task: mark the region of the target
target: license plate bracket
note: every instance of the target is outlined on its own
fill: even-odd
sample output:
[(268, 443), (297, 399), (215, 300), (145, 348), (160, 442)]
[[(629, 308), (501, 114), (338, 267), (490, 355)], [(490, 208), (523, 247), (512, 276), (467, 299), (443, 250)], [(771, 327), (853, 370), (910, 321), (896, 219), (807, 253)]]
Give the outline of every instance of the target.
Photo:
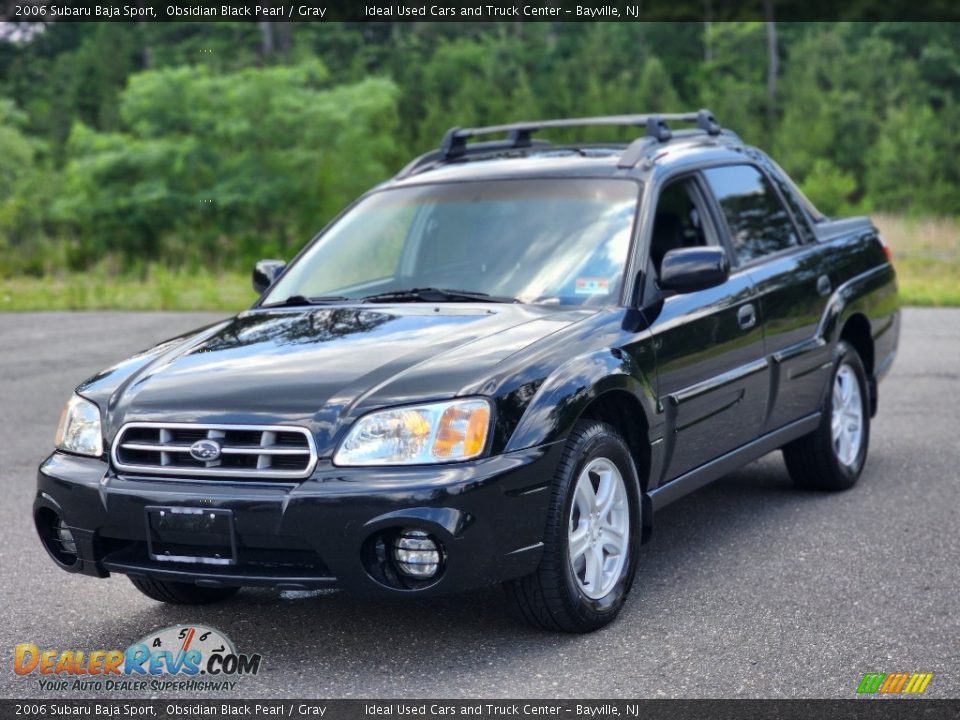
[(224, 565), (235, 565), (237, 561), (237, 546), (234, 528), (234, 515), (231, 510), (212, 508), (170, 507), (150, 506), (145, 508), (148, 554), (153, 561), (195, 564)]

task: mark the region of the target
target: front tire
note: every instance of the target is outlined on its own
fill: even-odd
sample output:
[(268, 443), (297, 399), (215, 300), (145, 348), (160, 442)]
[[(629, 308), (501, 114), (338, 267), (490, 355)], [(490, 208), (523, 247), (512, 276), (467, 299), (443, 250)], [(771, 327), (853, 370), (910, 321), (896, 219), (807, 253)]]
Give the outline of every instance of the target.
[(230, 598), (238, 592), (239, 588), (235, 587), (222, 587), (216, 588), (202, 587), (189, 583), (172, 582), (143, 577), (129, 576), (130, 581), (141, 593), (154, 600), (170, 604), (181, 605), (204, 605), (220, 602)]
[(838, 491), (849, 489), (855, 485), (865, 464), (869, 445), (870, 415), (867, 375), (861, 359), (855, 348), (842, 340), (838, 346), (836, 359), (819, 427), (815, 431), (784, 446), (783, 454), (789, 474), (797, 487), (807, 490)]
[(539, 629), (577, 633), (592, 632), (610, 623), (619, 613), (629, 592), (635, 575), (641, 536), (639, 485), (635, 468), (627, 445), (612, 426), (598, 421), (582, 420), (572, 430), (553, 482), (540, 566), (532, 575), (509, 582), (507, 589), (520, 613), (528, 623)]

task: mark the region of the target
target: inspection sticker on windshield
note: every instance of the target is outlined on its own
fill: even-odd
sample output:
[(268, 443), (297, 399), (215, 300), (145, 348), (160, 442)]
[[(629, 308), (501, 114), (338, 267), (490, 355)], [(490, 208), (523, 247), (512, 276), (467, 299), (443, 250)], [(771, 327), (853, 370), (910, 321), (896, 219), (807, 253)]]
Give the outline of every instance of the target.
[(609, 282), (606, 278), (594, 277), (582, 277), (576, 279), (575, 288), (576, 294), (594, 295), (599, 294), (607, 294), (609, 289)]

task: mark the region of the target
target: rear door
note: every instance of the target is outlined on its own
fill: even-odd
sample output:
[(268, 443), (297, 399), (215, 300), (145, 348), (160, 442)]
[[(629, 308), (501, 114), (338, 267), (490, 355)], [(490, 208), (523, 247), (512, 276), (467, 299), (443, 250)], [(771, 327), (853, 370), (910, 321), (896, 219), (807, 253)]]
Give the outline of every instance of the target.
[[(755, 439), (763, 420), (768, 383), (755, 290), (750, 274), (736, 269), (722, 286), (682, 294), (658, 293), (644, 308), (656, 353), (658, 400), (666, 425), (664, 469), (659, 482), (671, 480)], [(661, 258), (672, 248), (724, 244), (718, 224), (710, 211), (703, 182), (694, 174), (667, 182), (659, 192), (651, 232), (648, 274), (656, 278)]]
[(770, 386), (762, 433), (777, 429), (816, 410), (830, 367), (830, 348), (816, 338), (817, 327), (833, 288), (824, 252), (818, 246), (805, 216), (798, 217), (791, 205), (800, 213), (799, 205), (784, 193), (790, 191), (782, 179), (756, 164), (746, 163), (706, 169), (704, 174), (727, 224), (736, 262), (754, 281), (764, 329), (764, 345), (770, 368)]

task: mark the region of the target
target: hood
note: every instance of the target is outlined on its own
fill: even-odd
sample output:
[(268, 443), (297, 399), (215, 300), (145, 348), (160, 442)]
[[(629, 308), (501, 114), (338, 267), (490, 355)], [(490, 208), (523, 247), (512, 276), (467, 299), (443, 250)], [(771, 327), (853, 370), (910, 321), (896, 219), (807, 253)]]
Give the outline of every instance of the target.
[[(585, 310), (558, 311), (519, 305), (462, 304), (438, 305), (415, 304), (385, 307), (318, 307), (249, 311), (156, 355), (122, 378), (112, 391), (106, 413), (110, 438), (123, 423), (135, 421), (204, 422), (231, 424), (291, 423), (305, 425), (314, 432), (321, 455), (331, 450), (338, 428), (372, 408), (452, 397), (468, 386), (481, 387), (497, 364), (525, 347), (593, 313)], [(110, 375), (106, 372), (95, 384), (103, 384)]]

